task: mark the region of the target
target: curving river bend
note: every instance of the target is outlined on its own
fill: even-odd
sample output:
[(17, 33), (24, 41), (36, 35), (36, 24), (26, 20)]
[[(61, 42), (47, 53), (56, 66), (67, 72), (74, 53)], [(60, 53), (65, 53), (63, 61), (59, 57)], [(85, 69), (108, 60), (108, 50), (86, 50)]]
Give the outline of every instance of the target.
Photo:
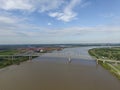
[[(62, 51), (56, 52), (58, 51), (52, 52), (54, 53), (45, 54), (31, 61), (28, 61), (23, 63), (19, 65), (14, 65), (0, 70), (0, 90), (120, 90), (120, 81), (110, 73), (99, 65), (96, 64), (95, 60), (94, 60), (89, 56), (87, 52), (89, 48), (94, 48), (92, 47), (80, 47), (78, 48), (67, 48)], [(79, 55), (83, 55), (87, 57), (88, 59), (81, 58)], [(71, 58), (71, 63), (67, 63), (70, 56)]]

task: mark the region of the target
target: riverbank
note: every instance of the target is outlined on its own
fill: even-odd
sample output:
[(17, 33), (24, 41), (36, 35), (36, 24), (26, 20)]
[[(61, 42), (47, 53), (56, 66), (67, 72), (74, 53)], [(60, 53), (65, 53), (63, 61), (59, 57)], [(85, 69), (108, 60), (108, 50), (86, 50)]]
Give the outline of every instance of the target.
[[(23, 50), (25, 51), (18, 49), (11, 49), (9, 50), (1, 50), (0, 53), (0, 69), (11, 65), (15, 65), (14, 64), (18, 65), (22, 62), (32, 59), (37, 57), (38, 56), (33, 56), (29, 57), (29, 55), (27, 56), (28, 55), (24, 56), (24, 54), (29, 51)], [(23, 53), (23, 57), (22, 55)], [(19, 55), (20, 55), (20, 56), (19, 57)]]
[[(22, 58), (21, 56), (14, 56), (17, 53), (21, 52), (18, 50), (15, 49), (15, 50), (3, 50), (3, 51), (0, 51), (0, 69), (15, 64), (19, 65), (22, 62), (29, 60), (29, 56), (23, 56)], [(30, 58), (35, 58), (36, 56), (34, 56)], [(4, 56), (4, 55), (8, 55), (8, 56)], [(13, 56), (14, 56), (14, 57)]]
[(15, 64), (19, 65), (20, 63), (28, 60), (32, 60), (32, 59), (37, 57), (42, 54), (46, 53), (50, 52), (49, 53), (54, 51), (57, 50), (55, 51), (60, 51), (64, 48), (58, 47), (49, 47), (41, 48), (37, 47), (39, 48), (20, 48), (14, 49), (0, 50), (0, 68), (5, 68), (3, 67), (9, 66)]
[(119, 47), (115, 47), (113, 48), (97, 48), (89, 49), (88, 53), (94, 58), (97, 60), (97, 63), (104, 67), (104, 68), (108, 70), (115, 76), (120, 80), (120, 63), (117, 62), (120, 60), (120, 48)]

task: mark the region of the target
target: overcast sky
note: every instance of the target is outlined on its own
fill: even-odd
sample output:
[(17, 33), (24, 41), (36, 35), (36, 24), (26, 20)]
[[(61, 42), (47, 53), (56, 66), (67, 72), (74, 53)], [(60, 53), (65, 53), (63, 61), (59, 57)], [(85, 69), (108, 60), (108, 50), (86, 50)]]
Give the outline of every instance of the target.
[(120, 0), (0, 0), (0, 44), (44, 44), (73, 43), (120, 43)]

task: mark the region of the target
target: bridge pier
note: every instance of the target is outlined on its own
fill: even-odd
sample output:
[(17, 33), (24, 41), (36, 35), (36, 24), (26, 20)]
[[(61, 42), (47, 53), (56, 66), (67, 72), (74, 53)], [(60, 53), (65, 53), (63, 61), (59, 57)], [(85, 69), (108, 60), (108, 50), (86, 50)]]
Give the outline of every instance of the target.
[(98, 62), (99, 60), (97, 58), (96, 63), (99, 64)]
[(14, 56), (12, 56), (12, 62), (14, 60)]
[(103, 63), (105, 63), (105, 60), (103, 60)]
[(29, 56), (29, 60), (32, 60), (32, 56)]
[(14, 57), (13, 55), (11, 61), (12, 59), (12, 63), (13, 63)]

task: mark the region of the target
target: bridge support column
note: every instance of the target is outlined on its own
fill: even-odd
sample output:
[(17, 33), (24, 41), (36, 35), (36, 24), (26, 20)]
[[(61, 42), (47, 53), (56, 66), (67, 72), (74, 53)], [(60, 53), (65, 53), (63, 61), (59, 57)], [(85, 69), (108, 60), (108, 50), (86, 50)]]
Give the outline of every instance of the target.
[(29, 60), (32, 60), (32, 56), (29, 56)]
[(29, 60), (31, 60), (30, 57), (29, 55)]
[(14, 57), (13, 55), (12, 58), (12, 62), (13, 64)]
[(14, 60), (14, 56), (12, 56), (12, 62)]
[(105, 63), (104, 59), (103, 62), (104, 63)]
[(96, 61), (97, 64), (100, 64), (98, 62), (98, 58)]

